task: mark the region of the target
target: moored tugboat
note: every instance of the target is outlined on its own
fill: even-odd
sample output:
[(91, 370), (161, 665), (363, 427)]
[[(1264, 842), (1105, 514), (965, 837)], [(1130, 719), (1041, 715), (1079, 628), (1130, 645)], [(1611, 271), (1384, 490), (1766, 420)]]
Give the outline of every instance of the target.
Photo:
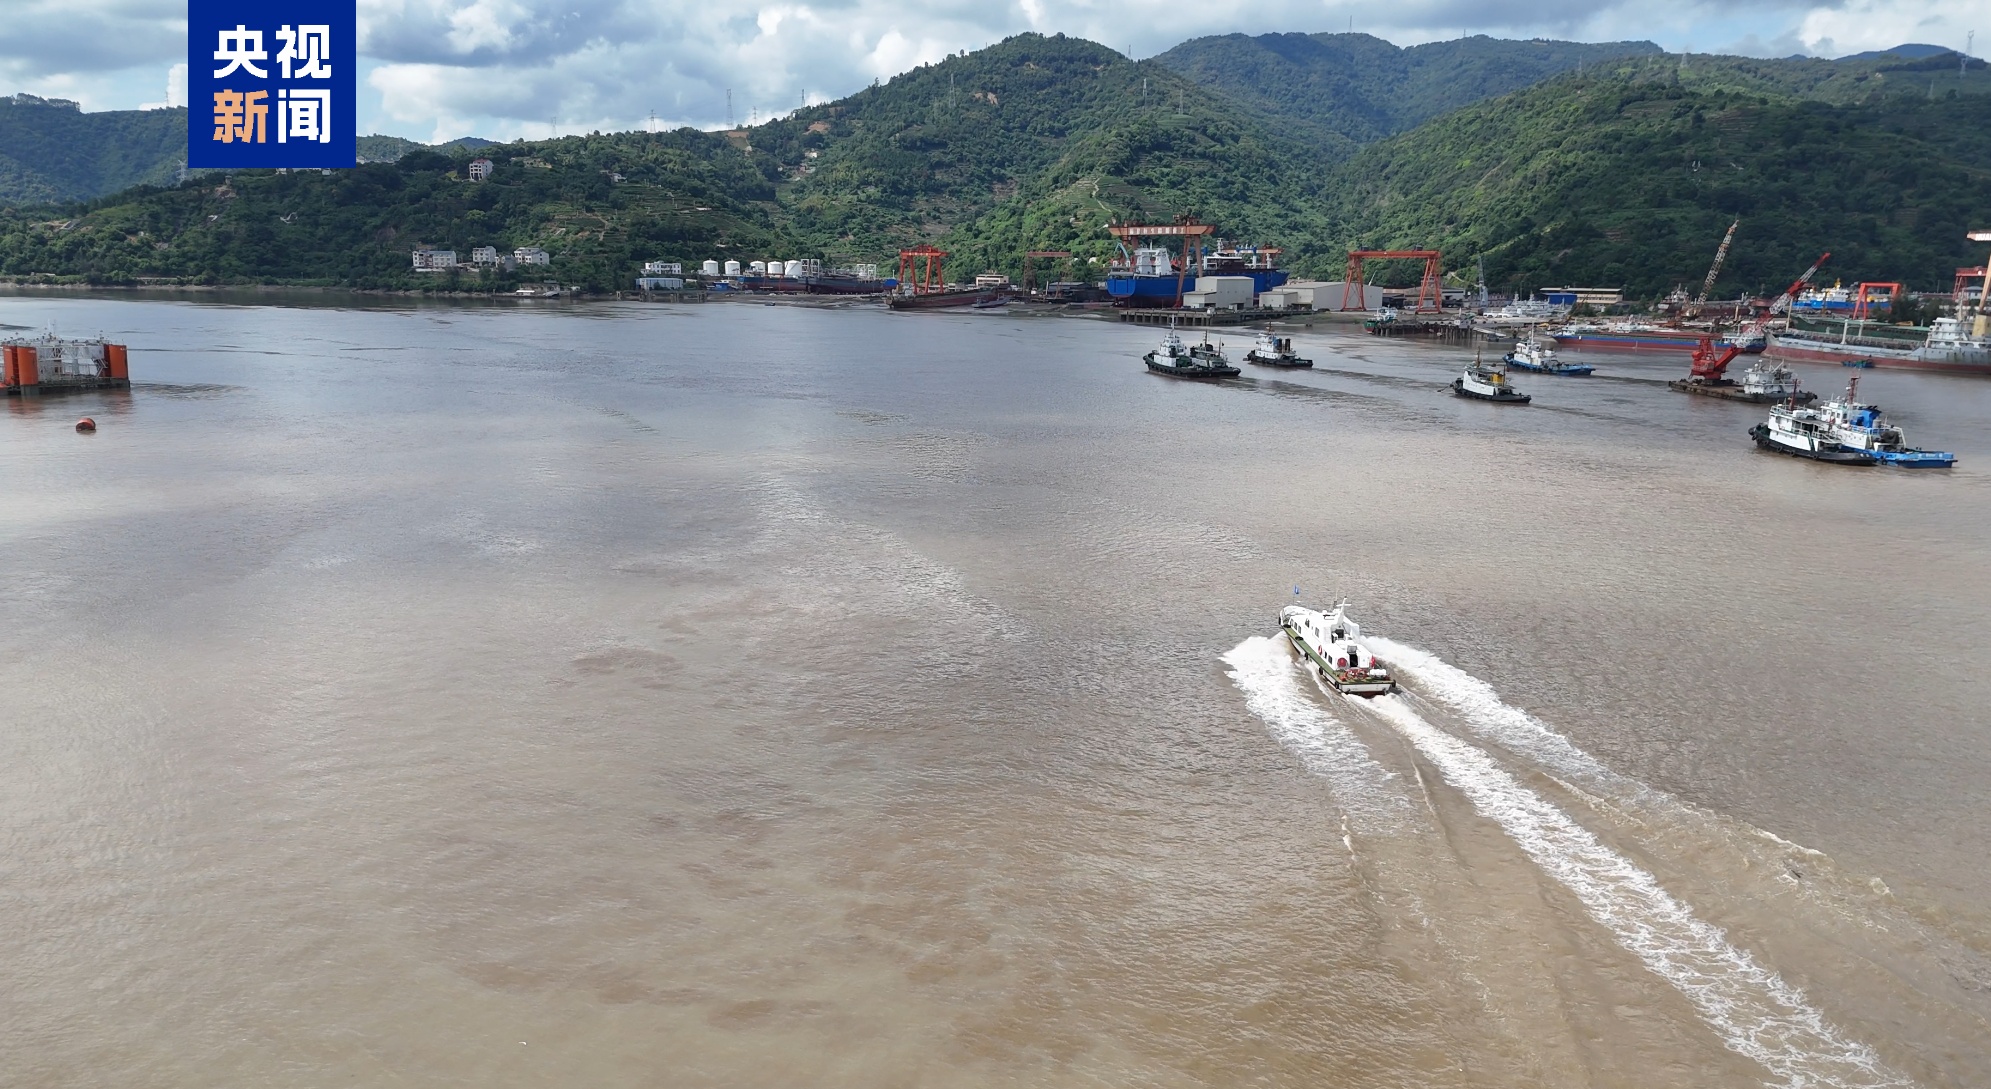
[(1313, 360), (1300, 357), (1294, 352), (1290, 338), (1280, 337), (1268, 332), (1260, 334), (1253, 348), (1248, 351), (1244, 357), (1247, 362), (1266, 366), (1296, 368), (1312, 368)]
[(1295, 605), (1281, 609), (1280, 626), (1293, 645), (1311, 665), (1318, 670), (1323, 681), (1342, 694), (1370, 698), (1391, 693), (1397, 686), (1386, 664), (1360, 642), (1360, 627), (1346, 616), (1347, 603), (1343, 602), (1327, 614)]
[(1501, 403), (1528, 404), (1532, 397), (1515, 389), (1508, 382), (1504, 364), (1486, 364), (1477, 352), (1473, 361), (1451, 387), (1457, 396)]
[(1220, 348), (1205, 343), (1192, 347), (1186, 346), (1171, 326), (1159, 347), (1145, 354), (1143, 358), (1147, 367), (1154, 372), (1184, 378), (1210, 379), (1236, 377), (1242, 372), (1225, 359)]

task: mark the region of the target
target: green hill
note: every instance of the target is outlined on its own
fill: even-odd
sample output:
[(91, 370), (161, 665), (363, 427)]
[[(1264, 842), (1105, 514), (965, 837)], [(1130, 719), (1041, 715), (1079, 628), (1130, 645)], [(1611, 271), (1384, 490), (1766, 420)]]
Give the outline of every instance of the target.
[[(382, 287), (508, 288), (519, 279), (551, 279), (603, 289), (622, 287), (644, 259), (704, 256), (735, 246), (745, 253), (795, 252), (763, 211), (775, 194), (768, 167), (735, 150), (720, 136), (685, 130), (512, 144), (481, 149), (497, 166), (489, 181), (472, 183), (461, 170), (475, 152), (411, 151), (392, 164), (376, 163), (334, 173), (247, 171), (207, 175), (168, 190), (139, 189), (51, 216), (46, 209), (0, 212), (0, 276), (56, 275), (110, 283), (155, 276), (207, 283), (266, 282)], [(553, 253), (553, 267), (501, 277), (419, 275), (411, 271), (410, 251), (419, 245), (455, 249), (466, 264), (475, 247), (492, 245), (504, 253), (531, 244)]]
[(84, 113), (72, 102), (18, 95), (0, 97), (0, 205), (68, 202), (91, 199), (137, 185), (170, 183), (185, 156), (187, 119), (185, 109)]
[(494, 146), (496, 142), (476, 137), (464, 137), (433, 146), (405, 138), (376, 134), (357, 137), (356, 149), (359, 161), (394, 163), (409, 153), (419, 150), (474, 150)]
[(1310, 196), (1319, 184), (1313, 147), (1276, 132), (1270, 119), (1197, 86), (1163, 66), (1134, 62), (1094, 42), (1026, 33), (979, 52), (922, 67), (837, 103), (811, 108), (743, 134), (745, 142), (777, 163), (783, 179), (776, 219), (798, 238), (826, 254), (879, 257), (910, 243), (935, 240), (960, 257), (949, 266), (956, 272), (1015, 267), (1023, 248), (1067, 249), (1101, 259), (1112, 249), (1101, 227), (1108, 219), (1163, 219), (1191, 212), (1240, 234), (1301, 239), (1321, 233)]
[(1157, 56), (1153, 61), (1203, 85), (1293, 124), (1331, 149), (1340, 150), (1400, 132), (1457, 108), (1526, 87), (1571, 69), (1630, 56), (1660, 54), (1660, 48), (1652, 42), (1632, 41), (1590, 44), (1544, 40), (1512, 41), (1482, 35), (1403, 48), (1366, 34), (1282, 34), (1251, 36), (1236, 34), (1192, 39)]
[(1716, 293), (1777, 290), (1823, 251), (1832, 251), (1831, 277), (1907, 282), (1920, 289), (1947, 287), (1953, 269), (1982, 257), (1962, 236), (1983, 220), (1981, 195), (1991, 178), (1991, 97), (1875, 96), (1848, 106), (1697, 88), (1691, 80), (1639, 77), (1568, 77), (1462, 110), (1364, 150), (1335, 172), (1333, 218), (1343, 225), (1342, 241), (1370, 246), (1439, 246), (1460, 269), (1484, 254), (1490, 284), (1518, 289), (1573, 282), (1628, 287), (1636, 296), (1655, 297), (1674, 284), (1699, 280), (1731, 218), (1743, 221)]

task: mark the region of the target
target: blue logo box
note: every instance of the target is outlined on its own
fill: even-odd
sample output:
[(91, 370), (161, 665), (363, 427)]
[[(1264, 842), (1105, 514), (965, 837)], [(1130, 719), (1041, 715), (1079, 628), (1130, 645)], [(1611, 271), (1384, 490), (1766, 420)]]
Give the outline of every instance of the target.
[(189, 109), (188, 166), (198, 168), (275, 168), (352, 167), (356, 158), (356, 0), (189, 0), (187, 93)]

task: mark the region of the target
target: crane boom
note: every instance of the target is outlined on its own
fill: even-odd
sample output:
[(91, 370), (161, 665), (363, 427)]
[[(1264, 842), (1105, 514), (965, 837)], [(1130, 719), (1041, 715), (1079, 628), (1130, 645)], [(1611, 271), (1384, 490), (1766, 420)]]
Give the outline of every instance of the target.
[(1796, 294), (1809, 284), (1815, 275), (1829, 259), (1831, 255), (1829, 251), (1822, 255), (1769, 306), (1769, 313), (1773, 315), (1786, 312), (1794, 300)]
[(1705, 304), (1727, 255), (1739, 224), (1739, 217), (1732, 222), (1720, 244), (1699, 294), (1694, 301), (1696, 312)]

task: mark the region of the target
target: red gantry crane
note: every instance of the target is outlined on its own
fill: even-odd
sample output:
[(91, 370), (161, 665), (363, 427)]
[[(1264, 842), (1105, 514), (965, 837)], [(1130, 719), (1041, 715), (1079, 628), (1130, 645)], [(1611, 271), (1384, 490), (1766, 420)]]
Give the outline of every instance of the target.
[(909, 286), (913, 295), (924, 295), (942, 292), (944, 285), (943, 260), (948, 253), (925, 243), (911, 248), (900, 250), (898, 280), (902, 290)]
[(1443, 274), (1441, 252), (1437, 250), (1406, 250), (1400, 251), (1359, 250), (1348, 253), (1341, 311), (1366, 309), (1364, 267), (1365, 260), (1382, 259), (1422, 259), (1425, 264), (1414, 313), (1442, 313), (1442, 295), (1441, 278)]

